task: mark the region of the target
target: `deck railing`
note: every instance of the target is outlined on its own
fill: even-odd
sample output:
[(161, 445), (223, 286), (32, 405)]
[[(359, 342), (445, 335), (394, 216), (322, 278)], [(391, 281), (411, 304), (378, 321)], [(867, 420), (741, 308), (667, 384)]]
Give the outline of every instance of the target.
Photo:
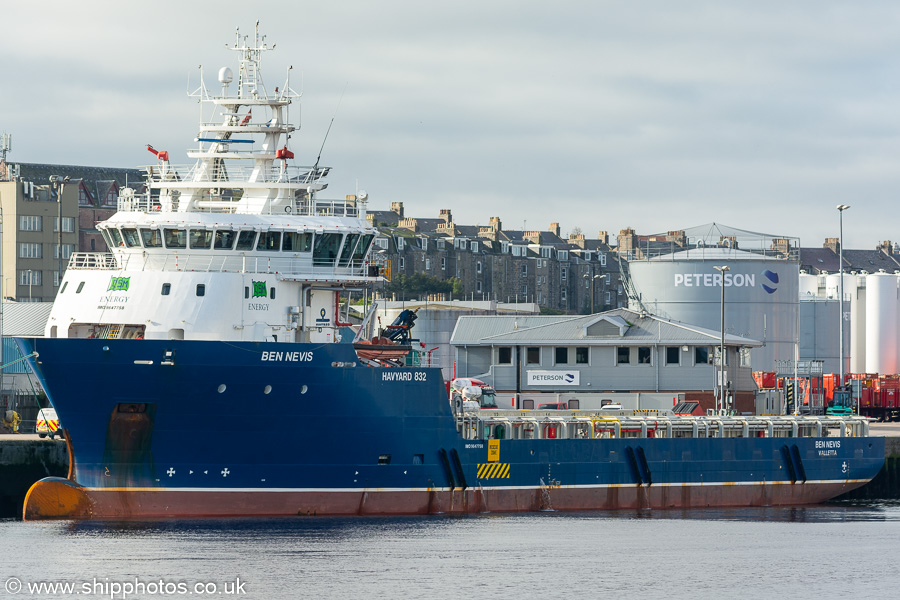
[(68, 269), (91, 270), (120, 270), (125, 269), (141, 271), (224, 272), (265, 273), (275, 273), (288, 277), (303, 277), (311, 279), (354, 278), (366, 277), (368, 261), (360, 259), (347, 261), (346, 266), (335, 266), (335, 258), (315, 260), (311, 256), (299, 257), (267, 257), (231, 255), (204, 253), (167, 254), (145, 253), (124, 253), (120, 255), (109, 253), (73, 253), (68, 265)]

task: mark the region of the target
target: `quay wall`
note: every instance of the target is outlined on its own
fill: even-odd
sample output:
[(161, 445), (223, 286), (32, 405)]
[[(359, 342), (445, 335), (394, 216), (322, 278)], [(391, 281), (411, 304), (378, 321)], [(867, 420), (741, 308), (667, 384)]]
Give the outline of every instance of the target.
[(860, 501), (891, 500), (900, 499), (900, 437), (885, 437), (885, 454), (886, 458), (884, 467), (873, 480), (864, 486), (834, 499), (834, 501)]
[(61, 441), (34, 439), (1, 439), (0, 444), (0, 518), (21, 518), (24, 499), (27, 492), (33, 483), (47, 476), (66, 477), (68, 470), (68, 455), (66, 444)]

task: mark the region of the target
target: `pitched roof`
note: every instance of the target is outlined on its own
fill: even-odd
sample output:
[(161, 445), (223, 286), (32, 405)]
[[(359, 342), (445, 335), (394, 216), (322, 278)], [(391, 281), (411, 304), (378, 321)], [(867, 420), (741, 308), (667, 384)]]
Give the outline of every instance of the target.
[[(720, 332), (621, 308), (594, 315), (578, 316), (466, 316), (459, 319), (450, 340), (451, 345), (482, 345), (534, 343), (538, 344), (579, 342), (588, 345), (633, 345), (639, 343), (668, 344), (676, 345), (687, 344), (714, 344), (722, 338)], [(604, 319), (613, 323), (625, 322), (628, 326), (622, 336), (588, 335), (588, 327)], [(731, 346), (759, 347), (763, 343), (752, 339), (726, 333), (725, 344)]]

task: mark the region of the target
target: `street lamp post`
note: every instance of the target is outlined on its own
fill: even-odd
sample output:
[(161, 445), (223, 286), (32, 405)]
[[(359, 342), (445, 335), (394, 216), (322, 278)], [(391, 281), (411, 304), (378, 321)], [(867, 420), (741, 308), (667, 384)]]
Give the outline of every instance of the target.
[[(605, 274), (591, 275), (586, 274), (583, 276), (590, 285), (590, 309), (589, 313), (594, 315), (595, 307), (594, 295), (595, 291), (595, 281), (605, 279), (606, 275)], [(590, 269), (593, 273), (593, 264)]]
[(62, 214), (63, 197), (65, 186), (70, 180), (69, 175), (62, 178), (57, 175), (51, 175), (49, 179), (52, 188), (57, 194), (58, 215), (57, 224), (58, 235), (57, 246), (58, 262), (57, 283), (60, 283), (62, 279), (62, 263), (63, 257), (62, 234), (63, 229)]
[(839, 275), (840, 279), (839, 292), (839, 309), (840, 313), (839, 326), (839, 350), (840, 372), (840, 385), (843, 390), (844, 383), (844, 337), (843, 333), (844, 325), (844, 311), (843, 307), (844, 293), (843, 259), (842, 256), (843, 252), (842, 225), (843, 211), (850, 208), (850, 205), (841, 204), (836, 206), (839, 213), (839, 220), (840, 226), (839, 235)]
[(717, 412), (725, 407), (725, 273), (731, 269), (728, 265), (722, 266), (715, 266), (714, 269), (720, 272), (721, 299), (720, 320), (720, 351), (719, 394), (717, 401)]

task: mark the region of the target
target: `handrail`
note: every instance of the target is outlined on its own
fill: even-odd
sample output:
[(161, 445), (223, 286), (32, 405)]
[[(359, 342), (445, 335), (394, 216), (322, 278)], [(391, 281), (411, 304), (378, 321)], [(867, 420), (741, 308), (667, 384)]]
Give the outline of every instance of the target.
[(368, 262), (364, 259), (349, 259), (346, 266), (335, 266), (336, 259), (331, 259), (326, 263), (314, 260), (311, 254), (299, 257), (267, 256), (249, 256), (211, 252), (183, 253), (124, 252), (120, 254), (104, 253), (72, 253), (67, 269), (80, 270), (117, 270), (126, 269), (138, 271), (227, 272), (276, 274), (289, 278), (304, 277), (310, 279), (328, 279), (336, 277), (368, 278)]

